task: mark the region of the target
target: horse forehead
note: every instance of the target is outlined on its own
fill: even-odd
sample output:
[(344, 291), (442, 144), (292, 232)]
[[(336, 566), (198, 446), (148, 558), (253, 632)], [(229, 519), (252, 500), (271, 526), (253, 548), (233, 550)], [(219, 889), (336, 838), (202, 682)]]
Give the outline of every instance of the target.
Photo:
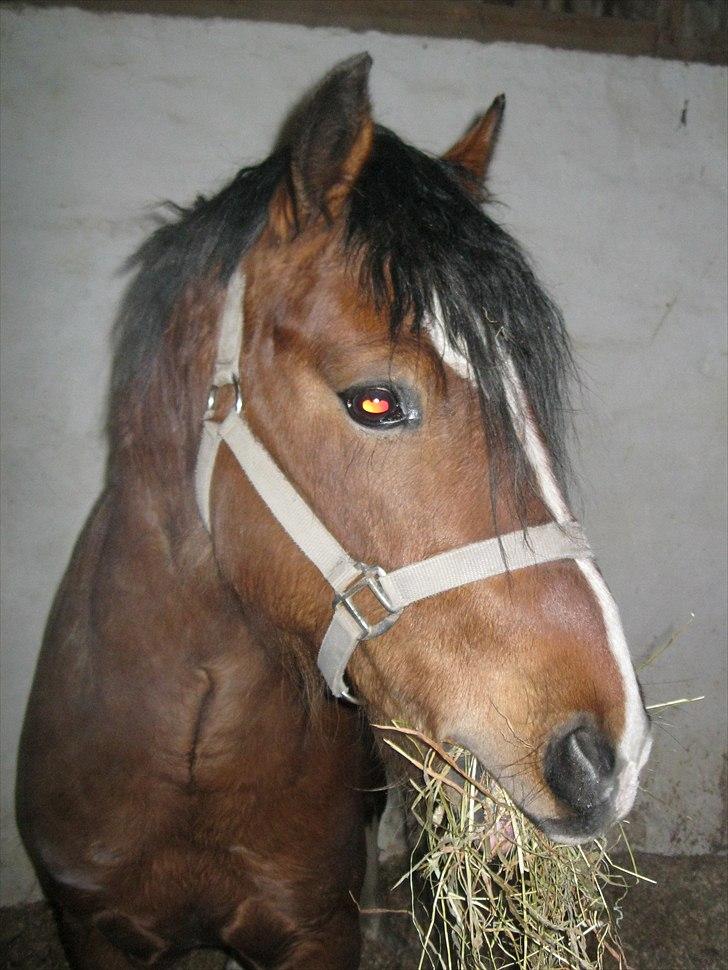
[(247, 349), (255, 353), (256, 346), (270, 364), (284, 356), (294, 363), (322, 365), (333, 361), (378, 356), (386, 359), (391, 356), (392, 350), (387, 320), (339, 281), (331, 280), (324, 283), (317, 279), (304, 287), (286, 282), (274, 293), (254, 291), (246, 302), (245, 317), (242, 321)]
[(276, 324), (285, 323), (287, 319), (294, 318), (299, 326), (331, 327), (341, 323), (342, 319), (370, 331), (386, 328), (386, 321), (361, 283), (361, 258), (345, 251), (343, 243), (336, 233), (313, 233), (283, 244), (271, 245), (263, 241), (251, 251), (245, 263), (249, 310), (271, 310)]

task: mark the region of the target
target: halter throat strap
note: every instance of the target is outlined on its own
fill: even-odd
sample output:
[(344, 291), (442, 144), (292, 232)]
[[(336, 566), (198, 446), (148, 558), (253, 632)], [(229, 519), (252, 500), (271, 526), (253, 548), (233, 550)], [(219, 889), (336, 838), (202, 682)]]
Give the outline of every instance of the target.
[[(196, 494), (201, 516), (210, 531), (210, 494), (216, 456), (224, 441), (260, 497), (295, 544), (314, 565), (334, 590), (332, 617), (318, 653), (317, 663), (333, 695), (357, 703), (346, 686), (345, 669), (359, 642), (385, 635), (408, 605), (445, 591), (508, 572), (562, 559), (587, 559), (593, 555), (581, 527), (575, 521), (553, 522), (512, 532), (497, 538), (472, 543), (388, 572), (378, 565), (367, 565), (352, 558), (306, 503), (248, 427), (239, 390), (239, 365), (243, 328), (244, 276), (240, 268), (230, 281), (221, 318), (217, 356), (196, 468)], [(216, 391), (230, 384), (236, 389), (236, 405), (221, 422), (214, 419)], [(366, 589), (379, 604), (378, 621), (369, 621), (353, 598)]]

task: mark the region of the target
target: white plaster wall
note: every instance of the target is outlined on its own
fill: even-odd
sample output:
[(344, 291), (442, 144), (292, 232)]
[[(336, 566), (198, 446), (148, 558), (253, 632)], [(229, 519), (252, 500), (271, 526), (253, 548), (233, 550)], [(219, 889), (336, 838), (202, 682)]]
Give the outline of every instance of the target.
[(718, 843), (726, 737), (725, 636), (725, 459), (726, 71), (720, 68), (520, 47), (243, 23), (92, 14), (69, 10), (3, 10), (2, 78), (2, 511), (2, 803), (3, 903), (29, 897), (36, 891), (14, 828), (12, 807), (14, 760), (21, 719), (46, 613), (80, 527), (99, 489), (105, 452), (101, 426), (109, 360), (109, 329), (123, 284), (118, 268), (150, 228), (150, 207), (166, 198), (188, 203), (197, 192), (215, 190), (241, 166), (265, 155), (290, 104), (337, 60), (366, 47), (374, 55), (373, 92), (378, 119), (427, 150), (442, 151), (498, 91), (508, 92), (507, 122), (493, 171), (492, 187), (505, 204), (497, 212), (536, 257), (541, 274), (566, 312), (589, 389), (578, 418), (585, 521), (622, 610), (636, 657), (696, 616), (677, 643), (644, 676), (649, 702), (705, 693), (704, 702), (666, 713), (632, 827), (636, 846), (662, 851), (706, 852)]

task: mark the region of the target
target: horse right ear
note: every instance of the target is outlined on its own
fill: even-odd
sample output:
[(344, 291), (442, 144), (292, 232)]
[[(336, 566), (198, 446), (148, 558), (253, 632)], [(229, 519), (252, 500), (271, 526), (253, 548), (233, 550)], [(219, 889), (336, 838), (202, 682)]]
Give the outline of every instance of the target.
[(332, 223), (343, 209), (352, 187), (371, 151), (374, 128), (371, 116), (368, 81), (372, 60), (367, 52), (343, 61), (327, 75), (293, 118), (286, 132), (290, 158), (289, 178), (277, 191), (271, 203), (270, 223), (277, 235), (286, 238), (321, 217)]
[(443, 155), (444, 159), (460, 167), (477, 184), (481, 184), (484, 180), (497, 143), (505, 108), (505, 95), (501, 94), (493, 102), (485, 113), (477, 118), (463, 136)]

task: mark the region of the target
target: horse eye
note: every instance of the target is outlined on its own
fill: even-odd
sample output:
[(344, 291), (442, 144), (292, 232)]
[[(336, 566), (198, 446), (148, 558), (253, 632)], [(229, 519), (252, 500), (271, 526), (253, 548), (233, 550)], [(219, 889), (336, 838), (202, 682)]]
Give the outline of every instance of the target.
[(398, 397), (392, 389), (380, 386), (365, 386), (349, 389), (340, 395), (351, 418), (361, 425), (372, 428), (387, 428), (402, 424), (408, 417)]

